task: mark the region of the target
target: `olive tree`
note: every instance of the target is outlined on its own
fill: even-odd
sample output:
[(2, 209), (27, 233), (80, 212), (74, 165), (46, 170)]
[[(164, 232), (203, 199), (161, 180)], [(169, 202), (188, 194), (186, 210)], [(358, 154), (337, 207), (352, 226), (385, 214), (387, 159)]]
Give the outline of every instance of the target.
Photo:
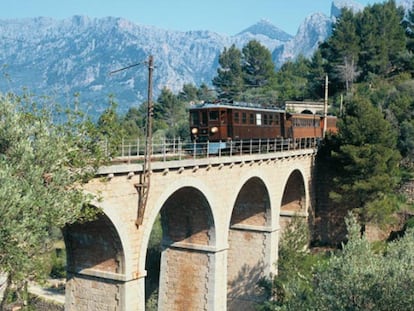
[[(32, 104), (32, 99), (25, 100), (14, 95), (0, 95), (0, 273), (5, 279), (6, 294), (12, 292), (17, 294), (17, 300), (27, 300), (23, 293), (28, 281), (41, 278), (47, 273), (44, 268), (45, 255), (52, 249), (52, 228), (61, 228), (67, 224), (92, 218), (97, 212), (88, 204), (92, 198), (84, 194), (80, 187), (93, 173), (99, 158), (95, 152), (100, 149), (96, 142), (90, 138), (87, 123), (71, 118), (54, 122), (56, 114), (49, 112), (53, 106), (39, 108), (39, 104)], [(0, 309), (4, 308), (4, 299), (0, 303)]]
[[(387, 244), (385, 248), (381, 250), (371, 244), (364, 236), (360, 234), (361, 230), (357, 217), (350, 213), (346, 219), (348, 233), (347, 242), (342, 245), (342, 249), (331, 252), (328, 259), (319, 257), (318, 262), (305, 257), (303, 250), (298, 249), (296, 245), (289, 246), (294, 259), (281, 257), (282, 267), (291, 267), (288, 278), (284, 275), (285, 271), (280, 271), (281, 276), (276, 276), (272, 283), (266, 283), (273, 291), (266, 301), (259, 306), (259, 310), (267, 311), (274, 310), (292, 311), (301, 310), (329, 311), (333, 310), (344, 311), (350, 310), (361, 311), (373, 310), (377, 311), (400, 310), (414, 310), (414, 297), (411, 292), (414, 285), (414, 260), (412, 255), (414, 251), (414, 232), (412, 228), (407, 230), (403, 237)], [(310, 252), (307, 257), (315, 257)], [(310, 261), (310, 266), (302, 264)]]

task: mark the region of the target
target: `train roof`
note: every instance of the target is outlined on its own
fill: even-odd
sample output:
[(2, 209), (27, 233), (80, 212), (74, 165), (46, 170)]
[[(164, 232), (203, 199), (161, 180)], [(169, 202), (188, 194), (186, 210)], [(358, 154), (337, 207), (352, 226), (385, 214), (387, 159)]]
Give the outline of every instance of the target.
[(206, 103), (195, 104), (194, 106), (190, 107), (190, 110), (197, 109), (202, 109), (219, 108), (234, 109), (254, 111), (261, 111), (272, 112), (285, 113), (285, 110), (277, 107), (264, 107), (256, 104), (240, 102), (219, 102), (215, 103), (211, 102), (204, 102)]

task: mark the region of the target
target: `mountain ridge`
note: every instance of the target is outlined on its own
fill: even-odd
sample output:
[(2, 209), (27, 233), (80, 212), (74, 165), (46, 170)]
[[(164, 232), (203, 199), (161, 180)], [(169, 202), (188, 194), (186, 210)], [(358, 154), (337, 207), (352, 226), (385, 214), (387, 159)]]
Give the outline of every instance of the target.
[(234, 44), (240, 49), (251, 40), (255, 39), (271, 51), (277, 69), (286, 61), (294, 59), (300, 54), (310, 57), (320, 42), (324, 41), (331, 33), (333, 23), (341, 6), (349, 5), (358, 8), (352, 0), (334, 0), (332, 4), (330, 17), (320, 13), (314, 13), (307, 17), (299, 27), (296, 35), (292, 36), (263, 19), (233, 36), (227, 36), (206, 30), (172, 31), (145, 25), (139, 25), (120, 17), (91, 18), (79, 15), (61, 20), (45, 17), (21, 19), (0, 20), (0, 34), (3, 44), (0, 48), (0, 63), (3, 67), (0, 82), (0, 92), (11, 92), (19, 93), (23, 87), (39, 95), (48, 94), (61, 104), (72, 105), (74, 101), (74, 94), (78, 94), (82, 109), (99, 115), (107, 105), (109, 95), (113, 94), (121, 112), (125, 112), (132, 106), (136, 106), (146, 100), (147, 92), (147, 71), (144, 65), (109, 76), (111, 71), (136, 63), (145, 62), (150, 54), (154, 56), (154, 98), (165, 87), (175, 92), (180, 91), (183, 85), (190, 83), (198, 86), (204, 83), (210, 86), (212, 78), (217, 74), (218, 58), (223, 49)]

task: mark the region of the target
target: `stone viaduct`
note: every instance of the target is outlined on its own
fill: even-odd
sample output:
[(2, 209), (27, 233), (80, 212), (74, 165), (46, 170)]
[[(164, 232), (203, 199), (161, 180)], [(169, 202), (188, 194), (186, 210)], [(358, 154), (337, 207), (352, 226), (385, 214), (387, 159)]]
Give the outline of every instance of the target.
[(85, 190), (96, 195), (95, 205), (104, 211), (94, 222), (72, 225), (64, 230), (68, 258), (65, 311), (100, 310), (145, 311), (145, 284), (147, 276), (146, 258), (149, 240), (154, 225), (160, 217), (163, 231), (158, 302), (158, 310), (254, 310), (254, 303), (261, 299), (256, 283), (262, 277), (277, 273), (278, 243), (284, 227), (291, 217), (296, 214), (307, 217), (311, 210), (313, 192), (312, 179), (316, 149), (304, 149), (271, 153), (161, 162), (152, 162), (151, 183), (142, 225), (135, 226), (138, 204), (138, 193), (136, 188), (142, 168), (140, 164), (121, 164), (101, 168), (96, 177), (85, 186)]

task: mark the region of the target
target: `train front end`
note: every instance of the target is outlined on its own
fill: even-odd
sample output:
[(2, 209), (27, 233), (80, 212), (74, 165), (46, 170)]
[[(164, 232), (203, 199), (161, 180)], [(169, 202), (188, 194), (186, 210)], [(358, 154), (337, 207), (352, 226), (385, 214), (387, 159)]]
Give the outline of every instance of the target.
[(222, 149), (226, 149), (227, 133), (227, 112), (225, 108), (215, 104), (201, 104), (190, 109), (190, 129), (191, 141), (196, 144), (198, 149), (204, 149), (208, 148), (208, 154), (217, 154)]

